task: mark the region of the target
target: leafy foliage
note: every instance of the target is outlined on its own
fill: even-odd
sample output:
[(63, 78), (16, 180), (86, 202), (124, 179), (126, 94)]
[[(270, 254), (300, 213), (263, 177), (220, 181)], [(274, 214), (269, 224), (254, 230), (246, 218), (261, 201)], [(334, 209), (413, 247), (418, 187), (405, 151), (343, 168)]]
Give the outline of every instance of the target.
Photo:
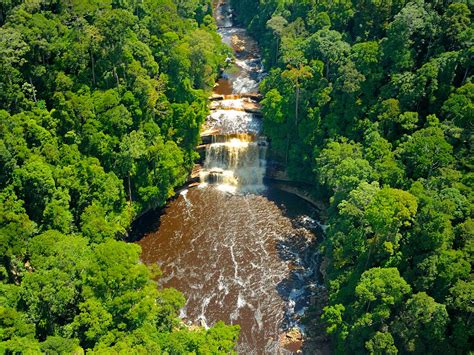
[(189, 330), (178, 321), (179, 310), (185, 303), (184, 297), (174, 289), (158, 289), (153, 279), (158, 276), (139, 262), (139, 246), (114, 240), (126, 237), (132, 219), (149, 209), (162, 205), (174, 192), (174, 188), (184, 182), (196, 156), (193, 148), (198, 144), (200, 127), (207, 114), (206, 99), (228, 51), (217, 35), (209, 0), (73, 1), (2, 1), (0, 5), (0, 204), (0, 353), (7, 353), (125, 353), (232, 353), (238, 334), (238, 328), (219, 324), (210, 329)]
[(329, 291), (329, 304), (322, 315), (329, 334), (333, 337), (336, 353), (433, 353), (437, 352), (466, 353), (473, 350), (472, 311), (466, 301), (472, 293), (473, 236), (472, 219), (473, 194), (472, 167), (473, 78), (472, 73), (473, 4), (463, 1), (432, 2), (426, 1), (399, 1), (233, 0), (239, 20), (253, 32), (263, 48), (263, 55), (270, 72), (261, 85), (265, 132), (271, 141), (271, 157), (286, 165), (288, 173), (294, 180), (313, 183), (315, 196), (329, 201), (329, 226), (323, 247), (328, 263), (326, 281)]

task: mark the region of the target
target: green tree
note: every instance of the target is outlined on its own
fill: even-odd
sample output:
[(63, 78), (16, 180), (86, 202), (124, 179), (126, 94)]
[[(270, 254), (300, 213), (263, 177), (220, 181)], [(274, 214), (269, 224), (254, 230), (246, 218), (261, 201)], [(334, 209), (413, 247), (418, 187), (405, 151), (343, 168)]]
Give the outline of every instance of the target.
[(320, 59), (325, 62), (326, 70), (326, 78), (329, 78), (332, 66), (341, 62), (345, 56), (350, 52), (350, 45), (342, 40), (342, 35), (337, 31), (326, 29), (322, 29), (307, 39), (307, 55), (311, 58)]
[(471, 93), (474, 91), (474, 84), (468, 83), (463, 86), (459, 88), (453, 93), (448, 98), (443, 105), (442, 109), (447, 118), (453, 121), (457, 125), (464, 128), (472, 129), (472, 125), (474, 114), (474, 94)]
[(283, 35), (285, 31), (285, 27), (288, 25), (288, 21), (283, 17), (279, 15), (275, 15), (271, 19), (267, 21), (267, 27), (272, 30), (273, 33), (275, 38), (276, 43), (275, 44), (275, 52), (274, 61), (275, 65), (278, 62), (279, 50), (281, 38)]
[(15, 171), (15, 184), (18, 189), (18, 193), (25, 202), (25, 208), (29, 215), (31, 215), (33, 220), (40, 221), (47, 201), (51, 198), (55, 190), (55, 182), (53, 176), (53, 172), (50, 166), (44, 162), (42, 158), (38, 156), (33, 156), (27, 160), (23, 166)]
[(372, 169), (369, 164), (362, 156), (362, 147), (358, 144), (346, 141), (338, 142), (329, 142), (326, 149), (322, 150), (317, 160), (317, 163), (320, 181), (332, 188), (334, 192), (348, 192), (358, 186), (360, 182), (370, 180), (372, 173)]
[(21, 276), (21, 261), (25, 255), (28, 242), (31, 237), (36, 231), (36, 224), (31, 221), (25, 210), (23, 201), (19, 199), (14, 192), (13, 188), (10, 186), (0, 193), (0, 249), (2, 257), (2, 264), (8, 275), (2, 275), (3, 282), (9, 280), (18, 282)]
[(449, 5), (442, 19), (442, 23), (444, 30), (445, 42), (449, 50), (450, 49), (455, 49), (462, 44), (463, 40), (462, 34), (468, 29), (471, 22), (470, 18), (471, 12), (467, 4), (459, 2)]
[(57, 189), (54, 194), (52, 198), (48, 202), (45, 207), (43, 214), (43, 224), (46, 228), (50, 229), (54, 229), (64, 233), (68, 233), (72, 231), (73, 223), (73, 216), (69, 208), (70, 201), (71, 199), (67, 190)]
[(365, 343), (366, 350), (372, 355), (391, 354), (397, 354), (398, 350), (394, 343), (393, 336), (388, 332), (377, 332), (370, 340)]
[(404, 346), (405, 351), (409, 352), (424, 353), (430, 349), (435, 349), (440, 347), (442, 342), (446, 336), (446, 327), (449, 320), (448, 314), (444, 305), (437, 303), (423, 291), (414, 295), (407, 301), (400, 314), (394, 322), (393, 328), (396, 335)]
[(369, 313), (374, 321), (382, 321), (390, 317), (391, 309), (401, 304), (405, 296), (411, 292), (411, 288), (407, 282), (400, 276), (399, 271), (395, 268), (380, 268), (376, 267), (368, 270), (363, 273), (358, 284), (355, 289), (356, 302), (354, 306), (358, 314)]
[(408, 174), (415, 179), (422, 177), (429, 177), (436, 173), (438, 169), (448, 166), (453, 161), (452, 150), (452, 146), (445, 140), (443, 132), (439, 127), (431, 127), (422, 129), (414, 133), (407, 142), (403, 143), (400, 147), (400, 154), (403, 162), (407, 165)]

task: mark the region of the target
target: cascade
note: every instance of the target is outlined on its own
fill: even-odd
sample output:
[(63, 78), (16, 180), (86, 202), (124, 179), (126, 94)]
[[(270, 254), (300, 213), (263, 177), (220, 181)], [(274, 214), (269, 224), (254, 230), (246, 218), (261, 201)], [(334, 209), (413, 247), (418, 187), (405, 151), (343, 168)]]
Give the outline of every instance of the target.
[(206, 155), (204, 167), (200, 174), (201, 183), (216, 183), (220, 189), (231, 192), (235, 192), (238, 190), (244, 192), (257, 192), (263, 190), (263, 179), (266, 167), (265, 160), (266, 144), (258, 143), (256, 136), (239, 134), (238, 137), (224, 136), (224, 142), (217, 142), (208, 145), (206, 149)]
[[(238, 68), (238, 72), (232, 74), (224, 73), (213, 95), (218, 98), (211, 103), (211, 113), (208, 117), (204, 126), (204, 131), (212, 132), (210, 142), (206, 147), (203, 168), (200, 172), (200, 184), (214, 184), (221, 190), (232, 193), (250, 192), (257, 193), (264, 189), (263, 180), (266, 168), (266, 157), (267, 143), (264, 137), (260, 136), (262, 125), (261, 120), (258, 116), (259, 106), (256, 100), (249, 96), (258, 96), (258, 85), (264, 74), (263, 68), (260, 57), (255, 52), (250, 56), (236, 51), (236, 59), (234, 65)], [(222, 21), (219, 31), (224, 41), (233, 47), (235, 33), (242, 35), (242, 29), (230, 28), (230, 22)], [(243, 40), (239, 40), (240, 45), (245, 42)]]

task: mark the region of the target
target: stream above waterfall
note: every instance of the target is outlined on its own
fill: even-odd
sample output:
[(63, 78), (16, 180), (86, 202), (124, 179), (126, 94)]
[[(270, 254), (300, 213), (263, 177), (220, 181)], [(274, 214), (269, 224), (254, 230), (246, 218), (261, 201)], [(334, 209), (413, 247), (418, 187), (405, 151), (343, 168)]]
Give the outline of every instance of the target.
[(261, 137), (262, 125), (261, 118), (255, 113), (258, 103), (244, 94), (257, 94), (259, 83), (265, 75), (256, 42), (249, 37), (245, 29), (234, 27), (231, 8), (221, 0), (214, 12), (222, 39), (235, 50), (235, 60), (230, 69), (224, 72), (214, 91), (221, 99), (210, 104), (212, 111), (203, 128), (209, 134), (200, 176), (200, 186), (183, 190), (159, 213), (148, 213), (136, 223), (134, 232), (140, 239), (143, 263), (160, 265), (164, 275), (159, 281), (160, 286), (176, 288), (185, 295), (187, 302), (180, 315), (184, 323), (211, 326), (220, 320), (230, 324), (238, 324), (242, 327), (236, 351), (245, 354), (260, 354), (291, 353), (302, 348), (301, 340), (286, 347), (280, 340), (288, 330), (295, 328), (305, 333), (302, 317), (321, 288), (319, 270), (320, 258), (316, 247), (324, 235), (318, 221), (318, 213), (312, 205), (294, 195), (264, 185), (267, 143), (265, 137)]

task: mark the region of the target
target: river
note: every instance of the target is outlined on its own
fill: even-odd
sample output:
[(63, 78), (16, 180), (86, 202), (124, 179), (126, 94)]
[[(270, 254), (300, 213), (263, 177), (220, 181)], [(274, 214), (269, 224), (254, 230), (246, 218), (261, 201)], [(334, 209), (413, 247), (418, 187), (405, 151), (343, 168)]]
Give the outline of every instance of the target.
[(199, 186), (184, 190), (159, 213), (145, 215), (136, 226), (141, 235), (142, 259), (147, 264), (158, 263), (164, 273), (159, 285), (179, 289), (187, 298), (186, 306), (181, 310), (181, 317), (185, 323), (211, 326), (218, 320), (242, 326), (237, 351), (244, 354), (262, 354), (289, 353), (297, 351), (303, 344), (297, 339), (285, 345), (285, 332), (294, 327), (305, 333), (301, 319), (319, 288), (319, 257), (316, 246), (323, 236), (317, 222), (318, 212), (303, 199), (264, 185), (267, 143), (261, 135), (262, 124), (258, 114), (246, 112), (255, 110), (258, 103), (244, 94), (257, 94), (259, 83), (265, 75), (256, 43), (247, 34), (245, 30), (234, 26), (230, 6), (221, 2), (214, 12), (223, 41), (233, 48), (235, 53), (234, 65), (224, 72), (214, 91), (215, 96), (225, 95), (211, 104), (212, 111), (203, 129), (208, 132)]

